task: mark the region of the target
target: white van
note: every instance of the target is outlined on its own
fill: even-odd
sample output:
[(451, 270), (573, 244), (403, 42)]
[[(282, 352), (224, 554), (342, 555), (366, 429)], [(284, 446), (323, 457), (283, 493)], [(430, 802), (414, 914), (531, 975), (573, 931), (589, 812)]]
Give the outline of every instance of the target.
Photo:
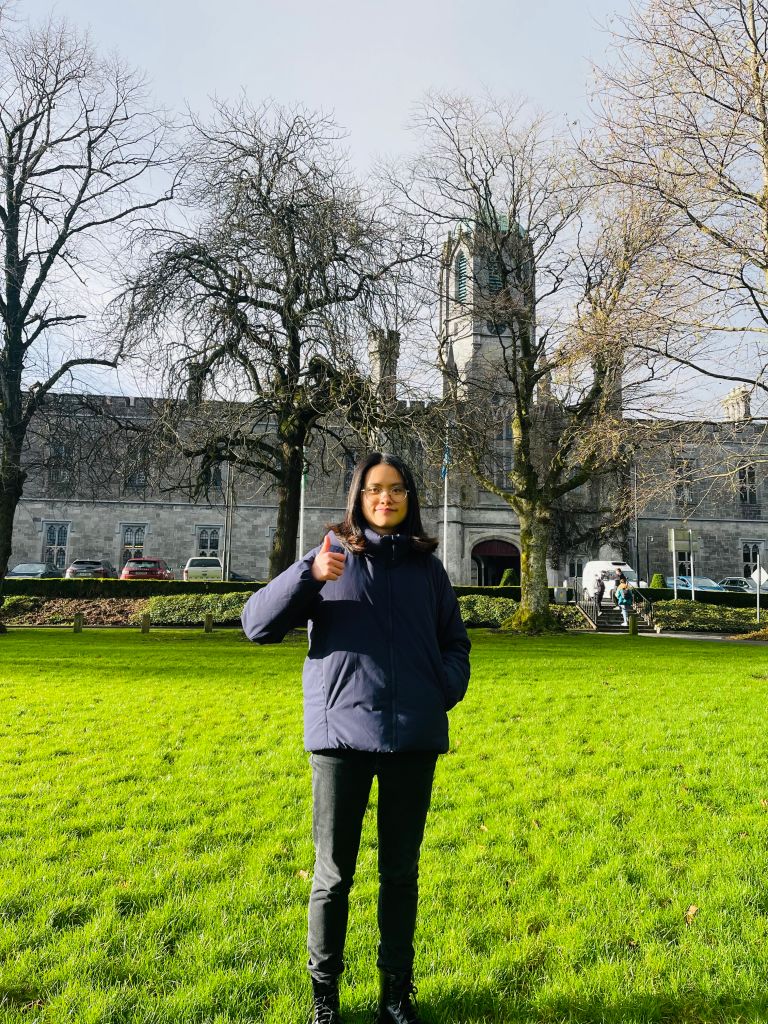
[(603, 579), (605, 586), (604, 599), (611, 599), (616, 585), (617, 570), (621, 571), (626, 577), (630, 585), (643, 587), (647, 585), (645, 581), (639, 580), (636, 572), (625, 562), (619, 560), (613, 561), (601, 560), (599, 561), (589, 561), (584, 565), (582, 577), (582, 586), (586, 597), (592, 598), (596, 597), (596, 585), (599, 578)]

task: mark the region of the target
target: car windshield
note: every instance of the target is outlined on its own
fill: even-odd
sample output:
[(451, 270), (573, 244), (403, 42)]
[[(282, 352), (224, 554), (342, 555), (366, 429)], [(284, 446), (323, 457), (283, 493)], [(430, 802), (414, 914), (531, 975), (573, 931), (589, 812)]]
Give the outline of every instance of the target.
[(221, 564), (219, 560), (215, 558), (196, 558), (190, 560), (189, 565), (191, 567), (209, 567), (220, 568)]
[(12, 571), (14, 573), (29, 573), (42, 571), (46, 569), (46, 565), (43, 563), (23, 563), (25, 564), (20, 564), (14, 567)]
[[(628, 568), (620, 570), (629, 582), (636, 582), (638, 578), (636, 572)], [(617, 578), (616, 573), (616, 568), (608, 570), (604, 570), (600, 573), (603, 580), (614, 580)]]

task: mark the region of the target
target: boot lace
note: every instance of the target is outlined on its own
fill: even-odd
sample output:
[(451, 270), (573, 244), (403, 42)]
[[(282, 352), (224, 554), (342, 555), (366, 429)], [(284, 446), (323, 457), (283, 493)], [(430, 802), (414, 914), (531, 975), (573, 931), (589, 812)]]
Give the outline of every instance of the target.
[(402, 1015), (405, 1024), (422, 1024), (421, 1019), (418, 1015), (416, 1002), (417, 986), (410, 981), (400, 995), (399, 1010)]
[(339, 1024), (339, 1019), (338, 1012), (335, 1005), (335, 1000), (331, 997), (321, 996), (315, 999), (314, 1006), (314, 1012), (312, 1017), (311, 1024)]

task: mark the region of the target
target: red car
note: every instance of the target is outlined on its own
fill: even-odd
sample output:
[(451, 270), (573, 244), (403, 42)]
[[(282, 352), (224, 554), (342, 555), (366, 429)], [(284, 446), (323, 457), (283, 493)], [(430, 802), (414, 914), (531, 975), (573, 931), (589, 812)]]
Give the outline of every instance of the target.
[(126, 561), (120, 576), (121, 580), (149, 579), (170, 580), (174, 579), (174, 575), (164, 560), (156, 558), (137, 558)]

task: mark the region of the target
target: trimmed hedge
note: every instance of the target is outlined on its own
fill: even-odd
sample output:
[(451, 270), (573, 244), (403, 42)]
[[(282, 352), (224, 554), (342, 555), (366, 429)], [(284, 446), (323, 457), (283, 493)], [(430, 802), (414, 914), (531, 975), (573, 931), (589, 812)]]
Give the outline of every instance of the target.
[(240, 625), (240, 618), (243, 607), (253, 591), (219, 594), (194, 594), (151, 597), (142, 611), (150, 613), (151, 624), (164, 625), (195, 625), (203, 623), (206, 614), (212, 613), (214, 622), (219, 625)]
[[(485, 595), (466, 595), (458, 597), (458, 601), (463, 621), (467, 627), (477, 627), (498, 628), (508, 621), (517, 610), (519, 603), (502, 597), (493, 597)], [(576, 607), (551, 604), (550, 611), (565, 629), (574, 629), (583, 630), (587, 628), (586, 621)]]
[(696, 601), (684, 600), (658, 602), (654, 603), (654, 620), (664, 631), (677, 631), (734, 634), (748, 633), (758, 628), (755, 611), (751, 609), (729, 607)]
[(481, 594), (461, 595), (458, 602), (464, 624), (469, 627), (497, 627), (517, 610), (518, 602), (505, 597), (492, 597)]
[[(756, 605), (756, 595), (745, 594), (736, 592), (728, 592), (696, 590), (695, 604), (701, 604), (744, 609), (754, 609)], [(648, 598), (653, 603), (674, 601), (674, 589), (666, 588), (637, 588), (641, 594)], [(678, 603), (686, 603), (691, 604), (691, 590), (678, 589)], [(768, 610), (768, 594), (761, 593), (761, 610)]]
[(145, 598), (156, 596), (238, 593), (249, 594), (263, 587), (266, 583), (256, 582), (245, 583), (232, 581), (222, 582), (201, 581), (187, 582), (180, 580), (165, 581), (159, 580), (126, 580), (82, 578), (76, 579), (6, 579), (2, 581), (3, 597), (16, 596), (37, 596), (49, 598), (99, 598), (112, 597), (124, 599)]
[[(490, 587), (456, 584), (452, 587), (458, 597), (474, 595), (480, 595), (492, 598), (508, 598), (519, 602), (521, 598), (521, 586), (498, 586)], [(574, 599), (574, 590), (568, 587), (567, 594), (569, 602)], [(554, 587), (548, 590), (550, 603), (554, 603)]]

